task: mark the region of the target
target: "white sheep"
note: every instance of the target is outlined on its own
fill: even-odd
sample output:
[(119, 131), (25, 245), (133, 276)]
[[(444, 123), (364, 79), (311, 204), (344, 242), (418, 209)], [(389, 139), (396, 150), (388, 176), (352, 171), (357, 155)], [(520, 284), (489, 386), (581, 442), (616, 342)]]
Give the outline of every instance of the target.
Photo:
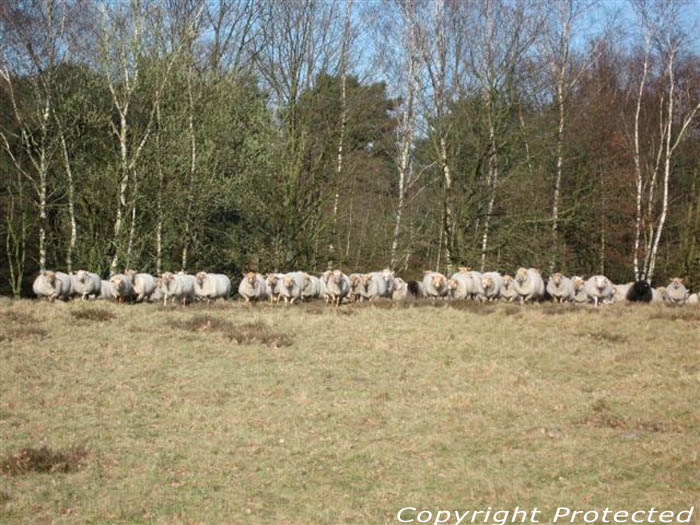
[(502, 285), (501, 289), (500, 294), (501, 299), (510, 302), (514, 301), (518, 298), (518, 294), (515, 289), (513, 276), (509, 275), (504, 275), (502, 279)]
[(278, 303), (280, 299), (279, 291), (284, 274), (278, 273), (271, 273), (264, 276), (265, 286), (264, 294), (269, 297), (270, 303)]
[(579, 304), (585, 304), (590, 302), (591, 300), (586, 292), (585, 287), (585, 282), (583, 278), (579, 276), (575, 276), (571, 278), (571, 279), (574, 290), (574, 297), (573, 302)]
[(685, 304), (696, 306), (700, 304), (700, 296), (698, 293), (694, 293), (690, 295), (689, 295), (688, 299)]
[(665, 291), (663, 295), (664, 302), (670, 305), (684, 305), (690, 295), (686, 287), (684, 286), (682, 278), (672, 278), (669, 283), (665, 288)]
[(164, 272), (161, 277), (161, 286), (163, 294), (163, 303), (166, 307), (168, 298), (172, 298), (173, 302), (180, 301), (184, 307), (195, 300), (195, 287), (196, 281), (195, 277), (181, 272), (174, 274), (170, 272)]
[(109, 280), (101, 280), (100, 294), (96, 299), (103, 300), (113, 300), (116, 298), (112, 284)]
[(503, 277), (497, 272), (485, 272), (481, 278), (480, 297), (482, 301), (494, 301), (500, 297), (501, 289), (503, 285)]
[(195, 294), (197, 298), (208, 302), (220, 299), (226, 300), (231, 295), (231, 283), (229, 278), (223, 274), (219, 274), (203, 272), (198, 272), (195, 277), (196, 278), (195, 287)]
[(130, 279), (125, 274), (114, 274), (109, 280), (112, 286), (114, 296), (118, 302), (126, 302), (134, 297), (134, 290)]
[(72, 288), (71, 277), (63, 272), (53, 271), (42, 271), (37, 277), (33, 283), (33, 291), (37, 297), (46, 297), (50, 303), (57, 298), (64, 300), (68, 300), (72, 293)]
[(544, 282), (538, 270), (533, 268), (527, 269), (522, 267), (517, 270), (514, 281), (514, 288), (518, 295), (519, 300), (521, 304), (527, 302), (539, 301), (543, 298), (545, 290)]
[(301, 272), (290, 272), (283, 276), (280, 284), (279, 291), (280, 298), (284, 299), (285, 304), (294, 304), (294, 302), (300, 300), (302, 296), (303, 281), (301, 277)]
[(623, 284), (617, 284), (613, 285), (614, 298), (614, 302), (622, 302), (626, 301), (628, 292), (634, 284), (634, 282), (631, 282)]
[[(364, 298), (370, 301), (372, 301), (378, 298), (387, 296), (387, 283), (382, 272), (372, 272), (372, 273), (361, 275), (361, 292)], [(393, 285), (393, 277), (392, 279), (392, 287)]]
[(448, 289), (447, 284), (448, 280), (442, 273), (430, 271), (424, 271), (423, 286), (425, 296), (433, 299), (438, 297), (443, 298), (447, 298)]
[(344, 298), (349, 294), (350, 288), (350, 282), (348, 276), (341, 271), (337, 269), (331, 272), (324, 273), (325, 285), (328, 294), (333, 305), (337, 307), (341, 304)]
[(394, 277), (394, 288), (392, 294), (392, 300), (400, 301), (406, 299), (408, 294), (408, 287), (406, 282), (402, 278), (398, 277)]
[(75, 273), (70, 275), (72, 289), (72, 293), (80, 296), (82, 300), (86, 300), (89, 298), (95, 298), (100, 295), (101, 285), (101, 279), (99, 275), (85, 270), (80, 270)]
[(147, 273), (138, 273), (133, 270), (125, 270), (124, 274), (129, 278), (133, 288), (133, 293), (136, 302), (142, 302), (144, 299), (149, 301), (156, 288), (156, 281), (155, 277)]
[(656, 288), (652, 288), (652, 298), (651, 302), (654, 303), (662, 303), (664, 300), (665, 291), (665, 287), (658, 287)]
[(358, 273), (351, 273), (348, 278), (349, 278), (350, 290), (348, 295), (350, 302), (362, 302), (364, 299), (364, 288), (362, 284), (362, 274)]
[(276, 282), (277, 278), (276, 274), (269, 274), (266, 279), (261, 275), (255, 272), (247, 272), (243, 274), (243, 278), (238, 287), (238, 293), (248, 304), (252, 301), (265, 300), (269, 295), (272, 299), (274, 294), (274, 298), (278, 299), (278, 292), (276, 292)]
[(602, 275), (594, 275), (587, 280), (585, 284), (585, 292), (596, 307), (602, 302), (604, 304), (612, 302), (614, 295), (612, 284), (608, 278)]
[(322, 287), (321, 280), (317, 277), (309, 274), (305, 272), (301, 272), (302, 286), (302, 290), (301, 294), (303, 300), (313, 299), (321, 297)]
[(380, 273), (384, 281), (386, 286), (386, 290), (383, 297), (391, 298), (394, 290), (396, 286), (394, 272), (387, 268), (384, 268)]
[(551, 296), (554, 301), (558, 303), (565, 302), (570, 302), (574, 300), (575, 293), (571, 280), (562, 274), (557, 272), (551, 276), (548, 280), (546, 288), (547, 293)]

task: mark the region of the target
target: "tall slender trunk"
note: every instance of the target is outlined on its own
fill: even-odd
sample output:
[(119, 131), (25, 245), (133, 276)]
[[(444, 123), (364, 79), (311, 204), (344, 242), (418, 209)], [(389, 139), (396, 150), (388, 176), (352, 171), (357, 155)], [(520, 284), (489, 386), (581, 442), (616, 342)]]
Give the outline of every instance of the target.
[(46, 239), (47, 221), (47, 170), (48, 172), (47, 157), (48, 121), (50, 116), (51, 100), (47, 92), (42, 118), (41, 129), (41, 143), (38, 169), (39, 173), (39, 201), (40, 220), (39, 243), (39, 266), (42, 271), (46, 269), (47, 253)]
[(66, 265), (68, 273), (72, 271), (72, 258), (75, 248), (77, 240), (77, 227), (75, 213), (74, 181), (65, 138), (62, 128), (59, 123), (59, 132), (64, 164), (68, 182), (68, 204), (70, 227), (70, 238), (66, 258)]
[(552, 258), (550, 264), (550, 272), (553, 272), (557, 263), (557, 258), (559, 247), (558, 239), (559, 219), (559, 211), (563, 163), (563, 148), (565, 125), (565, 114), (563, 84), (564, 78), (563, 66), (557, 87), (557, 101), (559, 113), (559, 121), (557, 131), (556, 160), (556, 168), (552, 210)]
[(672, 127), (674, 114), (674, 93), (675, 89), (674, 66), (674, 53), (670, 52), (668, 68), (669, 82), (669, 88), (667, 112), (667, 125), (664, 150), (664, 171), (662, 201), (662, 209), (655, 235), (652, 247), (648, 272), (646, 278), (651, 281), (654, 273), (659, 244), (667, 216), (668, 206), (669, 180), (670, 180), (672, 151), (671, 142)]
[(331, 237), (329, 244), (329, 264), (333, 267), (333, 260), (335, 249), (335, 244), (338, 233), (338, 212), (340, 196), (339, 188), (341, 181), (343, 167), (344, 149), (344, 140), (347, 121), (347, 100), (346, 96), (347, 74), (347, 59), (350, 31), (350, 17), (353, 0), (346, 0), (345, 9), (345, 21), (342, 45), (341, 48), (341, 112), (340, 135), (338, 144), (336, 170), (336, 190), (334, 195), (333, 208), (333, 219)]
[(447, 148), (445, 136), (443, 135), (439, 138), (440, 146), (440, 156), (442, 168), (444, 189), (443, 194), (443, 212), (444, 223), (442, 228), (444, 232), (445, 242), (445, 256), (448, 274), (452, 272), (454, 252), (453, 248), (454, 238), (454, 230), (455, 220), (452, 205), (453, 179), (447, 156)]
[(132, 254), (135, 235), (137, 210), (138, 186), (138, 180), (136, 170), (132, 170), (133, 194), (131, 212), (131, 220), (129, 233), (127, 246), (126, 259), (125, 263), (127, 267), (131, 267), (132, 263)]
[(123, 215), (123, 210), (126, 206), (126, 195), (128, 187), (129, 172), (127, 142), (127, 108), (119, 108), (120, 118), (120, 126), (118, 134), (120, 150), (120, 165), (121, 177), (119, 185), (116, 214), (113, 232), (113, 239), (114, 253), (110, 267), (110, 275), (116, 274), (118, 268), (121, 245), (120, 238)]
[(496, 143), (494, 119), (495, 121), (494, 108), (494, 103), (492, 95), (488, 94), (487, 104), (489, 120), (489, 136), (490, 144), (489, 173), (487, 182), (489, 194), (489, 198), (486, 215), (484, 219), (484, 228), (482, 237), (480, 270), (483, 272), (486, 264), (486, 257), (488, 246), (488, 240), (490, 221), (494, 206), (499, 173), (498, 158), (498, 153)]
[(639, 253), (642, 224), (642, 207), (643, 177), (641, 163), (641, 158), (639, 134), (639, 124), (642, 102), (643, 93), (648, 72), (650, 45), (650, 40), (648, 40), (645, 55), (642, 78), (640, 82), (636, 104), (634, 124), (634, 154), (636, 202), (633, 262), (634, 277), (635, 281), (640, 280)]
[(156, 116), (158, 131), (156, 135), (156, 159), (158, 178), (157, 207), (156, 245), (156, 272), (159, 276), (162, 271), (162, 242), (163, 220), (163, 203), (164, 181), (164, 175), (162, 165), (162, 153), (160, 136), (162, 132), (160, 108), (160, 101), (156, 102)]
[(192, 80), (191, 75), (193, 74), (192, 65), (190, 65), (187, 81), (188, 101), (189, 114), (188, 117), (188, 133), (190, 141), (190, 161), (189, 180), (188, 184), (189, 188), (187, 200), (187, 205), (185, 221), (184, 243), (181, 260), (182, 266), (182, 272), (186, 271), (187, 266), (188, 250), (190, 242), (191, 217), (194, 198), (194, 183), (195, 177), (197, 156), (196, 141), (194, 125), (194, 103), (192, 89)]

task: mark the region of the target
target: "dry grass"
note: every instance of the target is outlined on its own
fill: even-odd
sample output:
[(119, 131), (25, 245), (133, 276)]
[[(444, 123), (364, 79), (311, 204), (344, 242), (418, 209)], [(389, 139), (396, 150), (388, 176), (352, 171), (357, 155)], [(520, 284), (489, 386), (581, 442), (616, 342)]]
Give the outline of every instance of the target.
[[(434, 509), (541, 508), (545, 524), (559, 504), (581, 509), (685, 508), (697, 502), (700, 484), (698, 396), (700, 392), (700, 327), (685, 310), (654, 306), (561, 309), (562, 314), (547, 306), (479, 305), (488, 311), (431, 301), (330, 307), (320, 302), (287, 307), (233, 303), (164, 309), (156, 305), (99, 305), (116, 319), (107, 323), (75, 322), (74, 313), (88, 305), (19, 301), (0, 307), (2, 329), (33, 324), (48, 337), (20, 337), (0, 343), (0, 462), (25, 457), (23, 475), (0, 474), (0, 523), (145, 523), (364, 524), (396, 523), (396, 511), (405, 506)], [(76, 463), (42, 460), (70, 451), (76, 442), (90, 452)], [(274, 339), (284, 336), (294, 343), (285, 347)], [(22, 449), (42, 451), (36, 459)], [(69, 474), (57, 474), (70, 463)]]

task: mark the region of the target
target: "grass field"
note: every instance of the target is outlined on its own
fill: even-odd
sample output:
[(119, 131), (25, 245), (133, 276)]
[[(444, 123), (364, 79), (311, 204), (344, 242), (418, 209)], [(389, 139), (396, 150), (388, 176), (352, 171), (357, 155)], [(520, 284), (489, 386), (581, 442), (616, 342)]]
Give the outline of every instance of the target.
[(0, 303), (0, 523), (192, 523), (359, 524), (395, 523), (400, 508), (434, 509), (540, 508), (546, 523), (558, 506), (586, 509), (685, 509), (700, 502), (700, 308), (613, 305), (605, 308), (418, 303), (331, 308), (319, 303), (290, 307), (233, 303), (187, 308), (78, 302), (52, 304), (10, 300)]

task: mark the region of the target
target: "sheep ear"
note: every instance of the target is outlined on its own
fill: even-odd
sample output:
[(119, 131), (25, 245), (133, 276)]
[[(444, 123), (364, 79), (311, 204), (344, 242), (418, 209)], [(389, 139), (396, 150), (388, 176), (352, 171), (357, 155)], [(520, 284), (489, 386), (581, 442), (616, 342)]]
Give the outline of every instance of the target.
[(683, 278), (680, 278), (679, 280), (679, 284), (680, 282), (682, 285), (683, 281)]

